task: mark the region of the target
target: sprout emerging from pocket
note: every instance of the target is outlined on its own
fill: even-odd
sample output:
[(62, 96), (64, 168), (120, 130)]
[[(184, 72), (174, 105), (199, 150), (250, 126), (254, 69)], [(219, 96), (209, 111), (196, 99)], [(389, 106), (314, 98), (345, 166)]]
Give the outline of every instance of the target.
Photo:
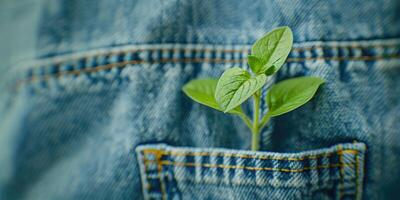
[[(252, 142), (251, 149), (255, 151), (259, 150), (260, 142), (260, 133), (272, 116), (273, 117), (281, 115), (291, 111), (307, 103), (315, 94), (320, 85), (324, 83), (323, 79), (316, 77), (301, 77), (285, 80), (270, 87), (265, 98), (268, 106), (268, 111), (265, 115), (260, 116), (261, 89), (266, 85), (268, 78), (275, 74), (284, 63), (290, 52), (292, 47), (293, 39), (292, 32), (289, 27), (279, 27), (268, 33), (255, 42), (251, 50), (251, 54), (247, 58), (251, 71), (236, 67), (225, 70), (219, 79), (199, 79), (193, 80), (183, 86), (183, 92), (194, 101), (225, 113), (236, 115), (240, 117), (251, 131), (252, 135)], [(253, 101), (253, 115), (251, 120), (242, 110), (242, 103), (251, 98)]]

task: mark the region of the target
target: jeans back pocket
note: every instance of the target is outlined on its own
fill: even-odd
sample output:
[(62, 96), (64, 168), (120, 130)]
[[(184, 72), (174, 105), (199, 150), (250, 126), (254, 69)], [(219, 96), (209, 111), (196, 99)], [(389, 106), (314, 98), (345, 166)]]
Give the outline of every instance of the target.
[(218, 148), (196, 148), (174, 147), (163, 144), (140, 145), (136, 150), (139, 160), (144, 197), (148, 199), (270, 199), (361, 199), (365, 145), (361, 143), (340, 144), (327, 148), (296, 153), (284, 153), (256, 152), (241, 150), (233, 150)]

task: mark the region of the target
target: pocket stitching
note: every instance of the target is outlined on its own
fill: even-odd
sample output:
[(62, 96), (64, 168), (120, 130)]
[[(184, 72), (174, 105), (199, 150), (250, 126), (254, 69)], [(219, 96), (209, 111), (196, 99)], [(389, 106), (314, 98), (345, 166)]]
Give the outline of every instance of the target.
[(279, 168), (256, 167), (252, 167), (241, 165), (224, 165), (204, 164), (200, 164), (184, 162), (175, 162), (165, 161), (157, 162), (159, 161), (152, 162), (154, 161), (148, 161), (148, 163), (156, 163), (159, 165), (164, 166), (168, 165), (180, 167), (201, 167), (212, 168), (233, 169), (244, 169), (252, 171), (275, 171), (293, 173), (300, 173), (306, 171), (316, 170), (323, 169), (337, 168), (348, 167), (355, 167), (355, 163), (349, 164), (342, 164), (322, 165), (318, 165), (314, 167), (304, 167), (299, 169)]
[[(147, 173), (146, 167), (148, 163), (155, 163), (157, 166), (157, 178), (160, 184), (161, 198), (163, 200), (167, 199), (166, 198), (166, 194), (164, 181), (162, 179), (163, 174), (163, 170), (161, 162), (160, 163), (161, 157), (162, 156), (159, 151), (160, 150), (154, 149), (148, 149), (146, 153), (143, 151), (142, 150), (143, 165), (144, 171), (146, 175)], [(157, 156), (155, 161), (146, 159), (146, 155), (148, 155), (149, 154)], [(148, 187), (146, 187), (147, 192), (150, 193), (151, 186), (149, 183)], [(150, 178), (146, 176), (146, 180)]]
[(141, 151), (145, 154), (150, 154), (156, 152), (160, 154), (161, 156), (163, 155), (176, 156), (203, 156), (224, 157), (245, 158), (249, 158), (265, 160), (274, 160), (295, 161), (303, 161), (322, 158), (340, 154), (351, 154), (356, 155), (361, 152), (357, 151), (359, 150), (351, 149), (347, 149), (339, 151), (326, 153), (322, 154), (305, 156), (296, 158), (297, 157), (275, 157), (271, 156), (251, 155), (240, 155), (228, 153), (223, 153), (201, 152), (181, 152), (168, 150), (152, 149), (144, 149)]
[[(358, 200), (360, 197), (360, 184), (358, 179), (360, 178), (360, 165), (362, 154), (365, 151), (363, 146), (355, 149), (341, 144), (336, 146), (336, 151), (331, 146), (332, 152), (320, 152), (316, 151), (309, 154), (290, 155), (290, 153), (282, 155), (242, 155), (251, 152), (242, 152), (239, 155), (228, 152), (214, 151), (209, 153), (206, 148), (201, 151), (189, 151), (189, 149), (171, 149), (167, 147), (141, 147), (136, 151), (143, 156), (150, 159), (143, 160), (143, 164), (148, 165), (149, 164), (156, 167), (150, 163), (156, 164), (160, 170), (154, 171), (152, 177), (145, 176), (148, 181), (150, 180), (158, 179), (155, 183), (159, 181), (160, 183), (157, 189), (159, 191), (147, 191), (157, 194), (158, 198), (165, 199), (168, 194), (166, 190), (165, 173), (163, 166), (170, 165), (178, 166), (182, 165), (186, 165), (185, 168), (189, 167), (198, 166), (202, 167), (237, 168), (251, 170), (277, 170), (285, 172), (302, 172), (310, 170), (314, 170), (330, 168), (339, 168), (342, 170), (346, 169), (353, 171), (354, 176), (350, 177), (339, 174), (340, 178), (336, 179), (331, 179), (331, 181), (338, 180), (337, 184), (343, 184), (347, 181), (352, 181), (356, 178), (356, 183), (352, 187), (353, 189), (355, 185), (354, 193), (349, 193), (349, 195), (354, 195)], [(336, 163), (331, 163), (330, 166), (318, 164), (317, 166), (294, 168), (261, 168), (253, 166), (227, 165), (216, 165), (212, 163), (200, 163), (188, 161), (185, 161), (181, 163), (175, 162), (174, 164), (174, 156), (210, 156), (210, 158), (218, 158), (219, 156), (230, 157), (249, 158), (269, 160), (301, 161), (306, 160), (310, 160), (320, 158), (327, 159), (333, 155), (338, 156), (336, 159)], [(179, 179), (179, 181), (196, 181), (191, 179)], [(343, 159), (339, 160), (339, 156), (343, 156)], [(343, 199), (345, 195), (338, 198)], [(168, 155), (172, 157), (167, 156), (163, 157), (163, 155)]]
[[(353, 149), (341, 150), (342, 146), (340, 144), (338, 151), (319, 155), (297, 158), (293, 157), (283, 158), (259, 156), (253, 156), (247, 155), (245, 156), (248, 158), (252, 158), (266, 160), (283, 160), (296, 159), (290, 161), (300, 161), (316, 159), (334, 155), (339, 155), (339, 164), (323, 165), (319, 165), (312, 167), (304, 167), (299, 169), (277, 168), (263, 168), (246, 166), (236, 165), (217, 165), (204, 163), (200, 164), (184, 162), (171, 162), (167, 160), (161, 160), (162, 155), (172, 155), (167, 153), (173, 153), (173, 151), (162, 150), (158, 149), (145, 149), (141, 151), (143, 158), (143, 165), (146, 166), (150, 163), (155, 163), (157, 166), (157, 178), (160, 184), (161, 199), (165, 200), (167, 195), (165, 186), (165, 182), (163, 180), (163, 166), (169, 165), (173, 166), (182, 167), (204, 167), (211, 168), (234, 169), (242, 169), (256, 171), (276, 171), (288, 173), (301, 173), (307, 171), (326, 169), (339, 168), (340, 171), (343, 171), (343, 167), (347, 167), (356, 168), (356, 174), (358, 170), (357, 170), (356, 163), (344, 163), (341, 158), (342, 154), (345, 153), (356, 155), (361, 152)], [(339, 198), (341, 199), (342, 195), (341, 193), (343, 188), (342, 184), (343, 184), (345, 180), (342, 172), (339, 181)], [(194, 153), (199, 153), (208, 154), (205, 156), (212, 156), (210, 152), (184, 152), (181, 156), (195, 156)], [(220, 156), (229, 155), (232, 157), (237, 157), (241, 158), (245, 155), (223, 154), (218, 155)], [(154, 160), (147, 160), (145, 155), (153, 155), (157, 158)], [(150, 187), (146, 189), (149, 191)], [(144, 167), (144, 168), (146, 172), (146, 167)], [(189, 154), (193, 153), (192, 155)]]
[[(344, 181), (344, 176), (343, 167), (341, 167), (339, 168), (340, 176), (340, 180), (338, 185), (339, 189), (338, 193), (339, 197), (339, 199), (342, 199), (343, 196), (342, 191), (343, 193)], [(339, 152), (343, 152), (342, 151), (342, 146), (340, 145), (338, 147), (339, 149), (338, 150), (339, 156), (339, 162), (340, 164), (344, 162), (343, 161), (342, 154), (340, 153)]]
[[(200, 164), (184, 162), (172, 162), (161, 159), (162, 155), (185, 156), (213, 156), (208, 152), (183, 152), (179, 155), (178, 152), (156, 149), (146, 149), (142, 150), (144, 157), (149, 154), (156, 156), (156, 161), (150, 160), (145, 160), (144, 166), (148, 163), (156, 163), (158, 167), (159, 173), (162, 173), (162, 165), (169, 165), (181, 167), (202, 167), (213, 168), (236, 169), (243, 169), (255, 171), (270, 171), (291, 172), (295, 173), (313, 170), (335, 168), (339, 168), (342, 179), (344, 176), (343, 171), (343, 167), (356, 167), (356, 163), (344, 163), (342, 160), (342, 156), (344, 153), (356, 155), (360, 152), (359, 151), (350, 149), (342, 150), (342, 146), (339, 146), (338, 152), (332, 152), (324, 154), (297, 158), (293, 157), (281, 158), (275, 157), (255, 156), (245, 155), (223, 154), (218, 154), (213, 157), (228, 157), (251, 158), (265, 160), (274, 160), (297, 161), (302, 161), (315, 159), (327, 157), (334, 155), (339, 155), (339, 164), (323, 165), (319, 165), (312, 167), (304, 167), (300, 169), (276, 168), (265, 168), (253, 167), (237, 165), (226, 165)], [(342, 188), (342, 186), (339, 187)]]

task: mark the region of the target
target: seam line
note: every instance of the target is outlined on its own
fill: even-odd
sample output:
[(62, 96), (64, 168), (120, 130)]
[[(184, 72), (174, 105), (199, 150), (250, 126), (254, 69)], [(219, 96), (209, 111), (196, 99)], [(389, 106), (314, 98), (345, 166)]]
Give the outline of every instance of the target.
[[(188, 47), (180, 47), (182, 48), (176, 47), (164, 48), (160, 47), (156, 48), (141, 48), (108, 52), (95, 53), (91, 55), (82, 56), (78, 56), (74, 58), (54, 62), (54, 64), (60, 64), (67, 61), (72, 60), (78, 60), (87, 58), (91, 57), (104, 56), (111, 56), (121, 54), (133, 53), (140, 52), (144, 52), (146, 51), (151, 53), (157, 51), (181, 51), (197, 53), (202, 52), (207, 53), (211, 52), (234, 53), (250, 53), (250, 48), (245, 47), (247, 44), (239, 45), (244, 47), (243, 48), (235, 49), (214, 48)], [(400, 44), (381, 44), (359, 45), (353, 45), (316, 45), (308, 47), (293, 47), (291, 51), (296, 52), (308, 51), (324, 49), (328, 50), (341, 49), (352, 49), (365, 50), (377, 48), (383, 48), (383, 49), (400, 47)], [(220, 45), (215, 45), (218, 47)]]
[[(286, 173), (297, 173), (314, 170), (324, 169), (339, 168), (340, 177), (339, 180), (339, 192), (338, 190), (339, 199), (343, 198), (342, 192), (344, 184), (344, 175), (343, 171), (344, 167), (350, 167), (356, 170), (356, 190), (358, 189), (357, 185), (358, 177), (359, 169), (358, 171), (359, 164), (358, 155), (359, 151), (352, 149), (345, 149), (341, 146), (339, 146), (337, 152), (332, 152), (328, 154), (310, 156), (312, 157), (293, 158), (297, 160), (302, 160), (313, 159), (330, 155), (337, 154), (339, 155), (339, 163), (337, 164), (320, 165), (308, 167), (304, 167), (297, 169), (284, 168), (262, 167), (257, 167), (238, 165), (211, 164), (207, 163), (179, 162), (175, 162), (161, 159), (163, 155), (171, 155), (175, 154), (177, 156), (194, 156), (198, 155), (202, 156), (207, 155), (212, 156), (211, 152), (179, 152), (169, 151), (157, 149), (146, 149), (142, 150), (144, 157), (149, 154), (157, 156), (155, 160), (150, 160), (144, 159), (143, 161), (145, 166), (149, 163), (157, 163), (158, 178), (160, 182), (161, 196), (163, 200), (165, 199), (166, 192), (165, 183), (162, 179), (162, 174), (163, 166), (190, 167), (222, 168), (223, 169), (241, 169), (253, 171), (276, 171)], [(270, 160), (275, 160), (271, 157), (246, 155), (225, 154), (219, 154), (218, 156), (238, 157), (253, 158), (263, 159)], [(346, 154), (352, 154), (356, 156), (355, 162), (348, 163), (344, 163), (342, 156), (342, 155)], [(287, 160), (290, 158), (276, 158), (282, 160)]]
[[(344, 179), (344, 174), (343, 167), (342, 165), (339, 169), (340, 176), (340, 180), (338, 185), (339, 189), (338, 196), (339, 194), (339, 199), (342, 199), (343, 195)], [(342, 154), (339, 154), (339, 164), (343, 165), (343, 159)], [(338, 152), (342, 152), (343, 150), (342, 151), (342, 146), (340, 145), (337, 147), (339, 148)]]
[[(63, 75), (79, 75), (83, 73), (89, 73), (116, 68), (123, 68), (127, 65), (142, 64), (173, 63), (238, 63), (245, 62), (246, 59), (221, 59), (189, 58), (185, 58), (183, 59), (161, 59), (153, 61), (139, 60), (125, 61), (121, 62), (117, 62), (109, 64), (96, 66), (91, 68), (86, 68), (69, 71), (61, 71), (53, 74), (41, 76), (37, 75), (21, 80), (17, 82), (17, 86), (25, 82), (31, 82), (37, 80), (47, 80), (51, 78), (57, 78)], [(315, 60), (338, 61), (375, 61), (389, 59), (393, 59), (400, 58), (400, 54), (390, 54), (392, 55), (380, 56), (372, 56), (350, 57), (325, 57), (303, 58), (287, 58), (286, 63), (300, 62), (305, 61)]]
[[(323, 158), (331, 156), (338, 154), (351, 154), (355, 155), (359, 153), (357, 150), (348, 149), (338, 152), (333, 152), (316, 155), (312, 155), (304, 157), (297, 158), (295, 157), (291, 157), (283, 158), (266, 156), (250, 155), (242, 155), (226, 153), (215, 153), (216, 158), (217, 157), (228, 157), (247, 158), (251, 158), (263, 160), (270, 160), (297, 161), (301, 161), (314, 159)], [(147, 149), (142, 151), (145, 153), (154, 153), (154, 151), (159, 151), (159, 154), (163, 155), (176, 156), (214, 156), (212, 152), (185, 152), (171, 151), (167, 151), (155, 149)]]
[[(321, 165), (313, 167), (305, 167), (298, 169), (279, 168), (261, 167), (254, 167), (238, 165), (228, 165), (218, 164), (196, 163), (174, 162), (164, 160), (160, 161), (161, 165), (169, 165), (181, 167), (201, 167), (214, 168), (235, 169), (244, 169), (254, 171), (272, 171), (287, 172), (291, 172), (295, 173), (313, 170), (323, 169), (336, 168), (341, 168), (346, 166), (349, 167), (353, 167), (356, 165), (353, 163), (341, 164)], [(154, 161), (148, 161), (151, 162), (156, 162)]]
[(143, 169), (145, 174), (146, 184), (144, 187), (146, 190), (149, 195), (151, 189), (151, 185), (148, 183), (147, 178), (148, 180), (147, 171), (147, 158), (146, 160), (145, 155), (143, 155), (142, 158), (143, 165)]
[[(163, 168), (162, 166), (161, 159), (161, 155), (159, 150), (155, 150), (151, 151), (147, 151), (149, 152), (142, 151), (143, 153), (143, 157), (144, 157), (149, 154), (151, 154), (155, 156), (156, 158), (156, 160), (149, 160), (145, 159), (144, 161), (145, 161), (144, 165), (146, 165), (149, 163), (155, 163), (157, 166), (157, 173), (158, 179), (160, 183), (160, 187), (162, 200), (165, 200), (165, 195), (166, 193), (164, 183), (162, 179)], [(145, 173), (147, 173), (146, 171)]]

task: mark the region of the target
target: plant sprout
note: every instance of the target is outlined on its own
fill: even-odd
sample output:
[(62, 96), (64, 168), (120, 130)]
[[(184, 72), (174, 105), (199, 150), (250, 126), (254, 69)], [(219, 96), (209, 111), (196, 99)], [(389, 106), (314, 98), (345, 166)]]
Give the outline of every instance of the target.
[[(219, 79), (199, 79), (193, 80), (183, 86), (183, 92), (194, 101), (222, 112), (239, 116), (251, 131), (252, 135), (252, 140), (251, 149), (255, 151), (259, 150), (260, 146), (260, 134), (263, 129), (271, 118), (277, 116), (287, 113), (301, 106), (309, 101), (315, 94), (320, 85), (324, 83), (323, 79), (316, 77), (302, 77), (294, 78), (282, 81), (270, 87), (265, 98), (268, 106), (268, 112), (264, 115), (260, 117), (260, 104), (262, 96), (261, 93), (262, 89), (266, 84), (268, 78), (276, 73), (284, 63), (290, 52), (292, 47), (293, 39), (292, 32), (289, 27), (279, 27), (268, 33), (255, 42), (251, 50), (251, 54), (247, 58), (251, 71), (236, 67), (225, 70)], [(253, 100), (253, 115), (251, 120), (242, 110), (242, 104), (250, 98)]]

